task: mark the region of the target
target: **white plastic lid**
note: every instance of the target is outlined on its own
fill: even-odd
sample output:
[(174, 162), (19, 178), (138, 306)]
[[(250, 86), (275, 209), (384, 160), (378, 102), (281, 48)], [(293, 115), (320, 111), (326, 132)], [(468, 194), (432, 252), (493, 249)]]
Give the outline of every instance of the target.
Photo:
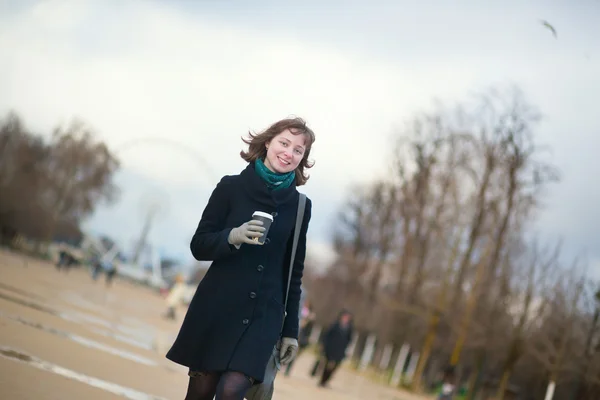
[(273, 217), (271, 214), (264, 212), (259, 211), (255, 211), (252, 216), (254, 217), (255, 216), (263, 217), (271, 220), (272, 221), (273, 221)]

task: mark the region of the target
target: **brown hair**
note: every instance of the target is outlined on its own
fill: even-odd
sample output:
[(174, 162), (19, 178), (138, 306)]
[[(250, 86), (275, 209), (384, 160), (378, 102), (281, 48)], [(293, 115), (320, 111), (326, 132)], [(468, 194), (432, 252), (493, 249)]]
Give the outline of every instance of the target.
[(306, 122), (300, 118), (289, 118), (278, 121), (262, 132), (258, 133), (249, 132), (249, 138), (241, 138), (248, 146), (248, 151), (241, 151), (240, 154), (243, 159), (248, 162), (253, 162), (259, 159), (264, 160), (267, 153), (266, 145), (275, 137), (287, 129), (294, 135), (303, 134), (306, 139), (306, 148), (302, 159), (295, 171), (296, 181), (297, 186), (303, 185), (308, 181), (309, 177), (304, 171), (312, 167), (315, 163), (308, 160), (311, 147), (315, 140), (315, 135), (313, 131), (307, 127)]

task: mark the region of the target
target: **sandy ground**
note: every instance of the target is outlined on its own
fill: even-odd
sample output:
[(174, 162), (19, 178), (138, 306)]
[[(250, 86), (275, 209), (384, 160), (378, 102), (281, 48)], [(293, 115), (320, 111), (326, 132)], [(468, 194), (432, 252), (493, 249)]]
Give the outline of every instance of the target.
[[(113, 287), (106, 289), (103, 279), (95, 283), (84, 270), (75, 270), (65, 273), (57, 271), (52, 265), (0, 250), (0, 378), (1, 398), (15, 400), (79, 399), (98, 400), (125, 398), (142, 400), (159, 399), (184, 399), (187, 382), (186, 370), (164, 358), (164, 354), (172, 342), (183, 316), (181, 311), (177, 321), (166, 321), (160, 316), (164, 309), (164, 303), (160, 296), (147, 289), (117, 280)], [(298, 360), (290, 377), (277, 376), (275, 399), (332, 399), (415, 400), (424, 398), (376, 384), (346, 369), (341, 369), (328, 389), (316, 388), (316, 382), (307, 375), (314, 357), (304, 353)]]

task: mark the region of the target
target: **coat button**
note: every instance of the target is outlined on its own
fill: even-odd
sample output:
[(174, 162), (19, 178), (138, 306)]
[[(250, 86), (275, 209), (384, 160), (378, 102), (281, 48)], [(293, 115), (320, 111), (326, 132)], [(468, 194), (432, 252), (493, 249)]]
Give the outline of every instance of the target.
[(248, 325), (249, 324), (249, 320), (247, 319), (245, 319), (241, 322), (245, 325)]
[(251, 299), (255, 299), (257, 296), (258, 295), (254, 292), (250, 292), (249, 295), (249, 296)]
[(262, 272), (264, 268), (262, 265), (258, 265), (257, 270), (257, 271)]

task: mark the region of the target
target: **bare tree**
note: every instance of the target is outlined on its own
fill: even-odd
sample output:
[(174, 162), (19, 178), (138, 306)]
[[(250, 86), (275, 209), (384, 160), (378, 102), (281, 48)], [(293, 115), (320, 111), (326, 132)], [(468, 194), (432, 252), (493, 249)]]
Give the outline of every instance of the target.
[(531, 336), (531, 341), (527, 349), (528, 351), (545, 371), (549, 374), (549, 391), (553, 391), (556, 384), (567, 376), (573, 375), (577, 369), (576, 365), (577, 361), (568, 356), (572, 354), (577, 354), (577, 332), (576, 328), (579, 317), (580, 306), (585, 285), (585, 279), (578, 269), (577, 259), (570, 268), (566, 269), (553, 286), (549, 298), (549, 306), (551, 311), (544, 320), (540, 330)]
[(53, 220), (57, 221), (65, 217), (80, 218), (88, 215), (99, 202), (114, 200), (118, 191), (111, 179), (114, 173), (119, 167), (119, 162), (104, 143), (95, 141), (91, 130), (82, 123), (77, 121), (64, 128), (57, 128), (52, 135), (49, 169), (53, 172), (49, 177), (49, 184), (44, 194), (44, 199), (49, 209), (53, 210)]
[[(500, 383), (498, 389), (496, 400), (504, 399), (509, 380), (516, 364), (526, 351), (526, 344), (532, 329), (538, 325), (548, 310), (548, 304), (545, 297), (554, 276), (560, 249), (558, 244), (552, 252), (541, 248), (535, 239), (523, 252), (517, 249), (507, 256), (507, 263), (510, 267), (511, 282), (510, 301), (508, 310), (513, 319), (513, 324), (510, 332), (508, 349), (503, 363)], [(520, 242), (513, 243), (513, 247), (520, 247)]]
[(398, 224), (396, 218), (396, 208), (398, 192), (397, 188), (391, 183), (380, 181), (366, 187), (355, 189), (346, 204), (345, 208), (339, 215), (338, 229), (335, 233), (334, 243), (339, 256), (337, 263), (342, 269), (336, 267), (336, 273), (344, 273), (346, 280), (346, 295), (362, 293), (367, 297), (354, 305), (359, 314), (363, 314), (367, 324), (371, 326), (374, 322), (371, 311), (378, 301), (378, 294), (385, 272), (385, 268), (390, 259), (397, 236)]
[[(545, 390), (549, 374), (552, 380), (583, 376), (586, 390), (599, 386), (593, 377), (600, 363), (587, 349), (586, 333), (593, 318), (580, 306), (582, 274), (559, 275), (558, 248), (541, 248), (536, 241), (525, 241), (542, 207), (544, 190), (559, 179), (555, 167), (543, 159), (543, 149), (534, 138), (540, 116), (517, 89), (510, 88), (504, 92), (488, 90), (476, 102), (451, 109), (442, 107), (413, 119), (406, 130), (399, 133), (400, 143), (393, 153), (394, 166), (387, 178), (355, 189), (340, 214), (341, 228), (334, 234), (338, 257), (334, 268), (314, 282), (327, 306), (334, 304), (356, 306), (358, 323), (365, 329), (398, 344), (407, 342), (413, 347), (420, 347), (420, 357), (412, 383), (415, 389), (429, 385), (436, 369), (450, 358), (450, 363), (469, 375), (470, 399), (484, 378), (498, 379), (497, 395), (502, 397), (510, 382), (521, 385), (524, 393), (538, 395)], [(587, 363), (564, 356), (573, 352), (589, 355)], [(559, 391), (562, 395), (568, 386), (562, 383)], [(538, 371), (541, 364), (548, 375)]]
[(0, 123), (0, 228), (3, 242), (11, 239), (5, 237), (19, 233), (34, 239), (48, 240), (53, 238), (56, 233), (69, 236), (78, 230), (80, 220), (91, 213), (99, 202), (113, 200), (118, 192), (112, 180), (119, 164), (105, 144), (95, 140), (90, 130), (80, 123), (74, 123), (66, 129), (57, 129), (49, 142), (27, 130), (17, 115), (9, 113)]

